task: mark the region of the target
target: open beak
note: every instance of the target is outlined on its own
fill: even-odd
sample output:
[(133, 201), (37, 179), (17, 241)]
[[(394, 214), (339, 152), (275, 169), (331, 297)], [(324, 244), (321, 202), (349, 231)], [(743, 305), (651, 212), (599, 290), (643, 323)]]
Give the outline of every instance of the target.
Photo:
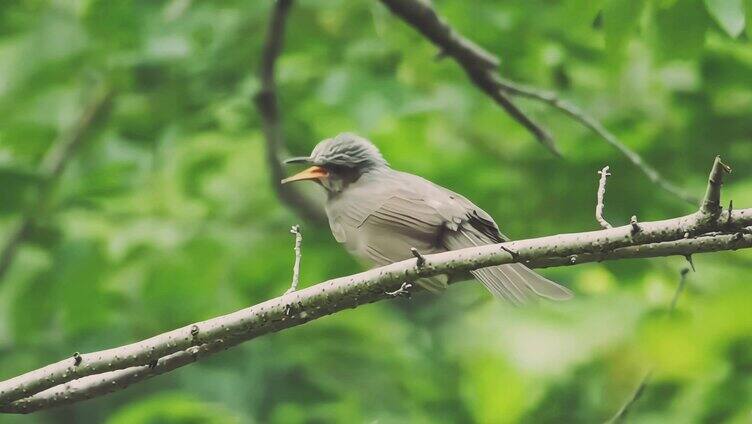
[(312, 166), (294, 175), (284, 179), (280, 181), (283, 184), (296, 181), (307, 180), (312, 180), (326, 178), (328, 175), (328, 171), (320, 166)]

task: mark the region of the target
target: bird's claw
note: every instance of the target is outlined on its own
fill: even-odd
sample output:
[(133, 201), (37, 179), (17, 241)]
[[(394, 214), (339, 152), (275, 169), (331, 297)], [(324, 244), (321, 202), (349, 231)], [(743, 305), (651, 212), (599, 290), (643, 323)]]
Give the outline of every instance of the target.
[(387, 295), (394, 297), (402, 296), (407, 298), (411, 298), (412, 293), (408, 290), (413, 287), (412, 283), (408, 282), (404, 282), (399, 289), (396, 290), (391, 292), (386, 292)]

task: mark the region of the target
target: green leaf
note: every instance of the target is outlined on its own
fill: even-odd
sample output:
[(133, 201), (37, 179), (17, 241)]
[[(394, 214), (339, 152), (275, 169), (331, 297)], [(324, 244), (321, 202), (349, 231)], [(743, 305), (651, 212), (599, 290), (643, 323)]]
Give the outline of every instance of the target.
[(563, 10), (570, 26), (575, 27), (585, 27), (590, 29), (603, 6), (604, 0), (571, 0), (564, 3)]
[(609, 55), (613, 57), (620, 57), (624, 51), (627, 42), (632, 34), (638, 26), (639, 20), (645, 5), (645, 0), (609, 0), (605, 5), (603, 11), (603, 22), (605, 33), (606, 48)]
[(748, 37), (752, 38), (752, 24), (749, 23), (752, 22), (752, 0), (745, 0), (746, 22), (746, 32), (748, 36)]
[(707, 9), (710, 14), (724, 31), (730, 36), (735, 38), (739, 36), (743, 30), (745, 25), (745, 17), (743, 0), (705, 0), (705, 4)]
[(695, 0), (678, 0), (669, 8), (656, 11), (655, 19), (656, 37), (655, 41), (660, 49), (662, 56), (669, 58), (694, 58), (701, 50), (704, 44), (708, 21), (707, 15), (702, 5)]

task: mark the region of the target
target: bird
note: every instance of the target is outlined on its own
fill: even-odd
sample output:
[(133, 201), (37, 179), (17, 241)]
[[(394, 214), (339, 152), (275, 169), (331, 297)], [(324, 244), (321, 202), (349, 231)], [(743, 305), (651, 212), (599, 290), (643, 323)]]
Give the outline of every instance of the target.
[[(284, 184), (300, 181), (314, 181), (326, 190), (325, 211), (333, 236), (350, 254), (371, 267), (382, 266), (414, 257), (413, 251), (429, 254), (509, 241), (489, 214), (463, 196), (419, 176), (393, 169), (371, 141), (352, 133), (343, 133), (318, 143), (309, 156), (295, 157), (285, 160), (285, 164), (309, 164), (308, 168), (280, 181)], [(511, 263), (478, 269), (461, 276), (440, 275), (419, 279), (414, 282), (430, 292), (440, 293), (454, 280), (476, 278), (496, 297), (504, 299), (514, 305), (524, 305), (537, 299), (566, 300), (573, 296), (570, 290), (534, 272), (523, 264)]]

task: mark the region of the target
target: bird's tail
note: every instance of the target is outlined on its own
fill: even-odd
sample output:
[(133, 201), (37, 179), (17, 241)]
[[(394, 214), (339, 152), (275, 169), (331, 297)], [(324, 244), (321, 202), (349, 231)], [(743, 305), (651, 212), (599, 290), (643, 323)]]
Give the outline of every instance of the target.
[(534, 272), (523, 264), (515, 263), (489, 267), (471, 271), (472, 275), (484, 284), (493, 295), (507, 300), (516, 305), (526, 304), (537, 296), (555, 300), (569, 300), (573, 295), (570, 290)]
[[(567, 300), (574, 296), (570, 290), (534, 272), (523, 264), (515, 263), (489, 267), (471, 271), (472, 275), (484, 284), (494, 296), (505, 299), (516, 305), (521, 305), (529, 302), (537, 297), (541, 297), (556, 300)], [(448, 249), (452, 250), (472, 246), (478, 246), (493, 243), (485, 234), (480, 233), (474, 229), (460, 228), (457, 232), (446, 234), (445, 239)]]

